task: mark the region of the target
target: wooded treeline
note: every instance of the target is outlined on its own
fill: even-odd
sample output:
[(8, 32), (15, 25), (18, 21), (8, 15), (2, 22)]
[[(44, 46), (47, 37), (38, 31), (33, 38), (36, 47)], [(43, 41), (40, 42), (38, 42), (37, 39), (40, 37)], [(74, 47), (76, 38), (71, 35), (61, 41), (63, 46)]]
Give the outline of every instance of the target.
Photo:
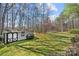
[(51, 28), (52, 24), (51, 26), (52, 23), (49, 17), (48, 16), (48, 12), (49, 10), (47, 6), (46, 7), (46, 3), (41, 3), (43, 4), (37, 3), (0, 3), (0, 32), (2, 33), (4, 31), (16, 30), (14, 31), (18, 30), (19, 31), (25, 31), (40, 32), (44, 32), (52, 30), (51, 29)]
[(65, 8), (64, 9), (60, 15), (60, 16), (56, 18), (56, 26), (58, 27), (56, 27), (58, 31), (64, 32), (62, 31), (68, 31), (72, 29), (79, 29), (79, 4), (75, 3), (73, 3), (67, 4), (69, 3), (65, 4)]
[(11, 30), (17, 31), (15, 30), (22, 31), (27, 31), (38, 32), (42, 32), (55, 31), (59, 31), (63, 32), (64, 31), (68, 31), (72, 29), (79, 29), (79, 4), (75, 3), (77, 4), (65, 4), (65, 7), (61, 14), (57, 17), (55, 21), (51, 21), (49, 15), (49, 9), (46, 3), (41, 3), (43, 4), (37, 3), (0, 3), (0, 32), (2, 33), (4, 31), (11, 31), (9, 30), (13, 31)]

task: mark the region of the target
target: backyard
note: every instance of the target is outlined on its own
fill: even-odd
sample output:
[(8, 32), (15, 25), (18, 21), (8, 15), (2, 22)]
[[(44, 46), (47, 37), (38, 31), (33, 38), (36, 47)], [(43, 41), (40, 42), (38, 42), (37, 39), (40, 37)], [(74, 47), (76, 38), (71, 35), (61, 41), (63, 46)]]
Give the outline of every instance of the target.
[(49, 33), (51, 32), (43, 34), (41, 33), (37, 33), (35, 34), (35, 38), (33, 39), (27, 40), (23, 40), (11, 43), (5, 45), (1, 43), (0, 46), (0, 55), (3, 56), (48, 56), (61, 55), (65, 55), (66, 51), (69, 46), (71, 42), (70, 40), (72, 36), (73, 37), (75, 35), (65, 32), (64, 32), (52, 33), (53, 32)]
[(0, 3), (0, 56), (79, 56), (79, 3)]

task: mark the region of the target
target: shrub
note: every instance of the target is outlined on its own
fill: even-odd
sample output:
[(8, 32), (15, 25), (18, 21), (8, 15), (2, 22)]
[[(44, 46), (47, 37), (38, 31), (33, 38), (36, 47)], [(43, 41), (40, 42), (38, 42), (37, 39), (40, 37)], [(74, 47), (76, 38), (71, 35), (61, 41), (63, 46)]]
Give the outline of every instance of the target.
[(34, 34), (29, 32), (28, 34), (27, 32), (26, 38), (29, 39), (33, 39), (34, 38)]
[(79, 34), (79, 29), (74, 29), (70, 30), (70, 33), (75, 34)]

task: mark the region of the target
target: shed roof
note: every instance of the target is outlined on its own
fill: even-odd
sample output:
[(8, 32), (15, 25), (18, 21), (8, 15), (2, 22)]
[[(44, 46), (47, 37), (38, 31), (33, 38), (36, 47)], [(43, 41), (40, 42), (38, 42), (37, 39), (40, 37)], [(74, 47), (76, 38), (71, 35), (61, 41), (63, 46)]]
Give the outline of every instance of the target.
[(3, 31), (3, 33), (14, 33), (23, 32), (25, 31)]

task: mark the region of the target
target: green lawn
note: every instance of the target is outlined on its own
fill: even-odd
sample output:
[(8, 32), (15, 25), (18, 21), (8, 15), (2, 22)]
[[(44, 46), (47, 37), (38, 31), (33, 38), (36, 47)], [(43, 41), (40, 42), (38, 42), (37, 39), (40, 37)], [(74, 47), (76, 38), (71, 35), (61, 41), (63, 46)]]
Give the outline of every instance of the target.
[(70, 38), (74, 36), (75, 35), (73, 35), (69, 33), (63, 32), (64, 33), (59, 32), (61, 33), (48, 33), (44, 34), (40, 33), (41, 34), (38, 33), (34, 36), (37, 36), (33, 39), (29, 40), (24, 40), (15, 42), (5, 45), (4, 46), (1, 42), (0, 45), (0, 55), (3, 56), (45, 56), (43, 55), (47, 56), (60, 55), (65, 55), (66, 49), (70, 46), (68, 45), (72, 42), (70, 42)]

